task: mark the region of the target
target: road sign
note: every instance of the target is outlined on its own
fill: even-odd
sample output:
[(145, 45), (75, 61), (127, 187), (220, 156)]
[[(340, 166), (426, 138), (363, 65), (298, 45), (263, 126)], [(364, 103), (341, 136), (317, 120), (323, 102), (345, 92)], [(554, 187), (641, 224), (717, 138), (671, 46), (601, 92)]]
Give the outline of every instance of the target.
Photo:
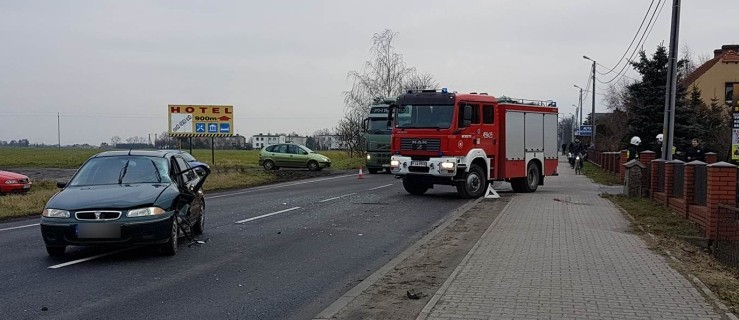
[(173, 137), (220, 137), (233, 135), (233, 106), (209, 105), (168, 105), (169, 123), (169, 135)]
[(592, 136), (592, 126), (590, 125), (582, 125), (580, 126), (579, 135), (582, 136)]

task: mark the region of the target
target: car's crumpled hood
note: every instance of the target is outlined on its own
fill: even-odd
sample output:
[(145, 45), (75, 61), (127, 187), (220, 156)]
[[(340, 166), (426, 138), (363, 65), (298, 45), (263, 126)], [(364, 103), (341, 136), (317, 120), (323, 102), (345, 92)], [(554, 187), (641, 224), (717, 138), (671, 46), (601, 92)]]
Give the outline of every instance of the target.
[[(93, 186), (74, 186), (68, 187), (61, 191), (49, 200), (45, 208), (49, 208), (73, 211), (87, 209), (125, 209), (149, 206), (153, 205), (162, 193), (171, 188), (176, 189), (173, 184), (139, 184), (103, 185)], [(174, 190), (171, 192), (178, 192)]]
[(14, 180), (27, 179), (28, 177), (24, 175), (12, 172), (0, 170), (0, 178), (5, 179), (12, 179)]

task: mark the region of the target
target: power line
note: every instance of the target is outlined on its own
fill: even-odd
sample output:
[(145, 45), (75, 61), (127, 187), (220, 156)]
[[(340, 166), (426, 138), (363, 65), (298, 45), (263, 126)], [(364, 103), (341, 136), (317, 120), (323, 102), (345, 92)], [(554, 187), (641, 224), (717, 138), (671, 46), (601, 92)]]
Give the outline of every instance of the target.
[[(656, 23), (656, 19), (658, 19), (663, 7), (667, 2), (667, 0), (659, 0), (658, 4), (659, 10), (655, 7), (649, 22), (637, 45), (632, 52), (631, 56), (628, 59), (630, 62), (636, 54), (640, 46), (643, 46), (643, 44), (646, 40), (646, 36), (651, 33), (651, 31)], [(598, 80), (601, 84), (607, 84), (612, 82), (620, 78), (628, 66), (628, 63), (623, 65), (623, 67), (616, 76), (605, 82)], [(661, 8), (659, 6), (661, 2)]]
[[(597, 72), (602, 75), (606, 75), (612, 73), (618, 66), (624, 58), (628, 53), (642, 28), (647, 17), (652, 10), (652, 7), (654, 3), (654, 0), (652, 0), (648, 9), (645, 13), (645, 14), (641, 22), (639, 27), (635, 33), (629, 45), (622, 56), (619, 60), (614, 66), (614, 67), (607, 71), (608, 72), (603, 73)], [(658, 7), (659, 5), (659, 1), (657, 5)], [(655, 6), (655, 10), (656, 12), (656, 8)], [(645, 31), (646, 33), (646, 28)]]

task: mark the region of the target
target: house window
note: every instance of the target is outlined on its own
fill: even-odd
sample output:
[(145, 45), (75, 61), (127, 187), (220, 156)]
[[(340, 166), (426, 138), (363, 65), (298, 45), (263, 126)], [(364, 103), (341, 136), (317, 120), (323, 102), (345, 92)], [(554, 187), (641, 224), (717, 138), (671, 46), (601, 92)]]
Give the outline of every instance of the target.
[(726, 105), (732, 106), (733, 105), (734, 95), (735, 95), (734, 88), (734, 83), (726, 83), (725, 88), (725, 101)]

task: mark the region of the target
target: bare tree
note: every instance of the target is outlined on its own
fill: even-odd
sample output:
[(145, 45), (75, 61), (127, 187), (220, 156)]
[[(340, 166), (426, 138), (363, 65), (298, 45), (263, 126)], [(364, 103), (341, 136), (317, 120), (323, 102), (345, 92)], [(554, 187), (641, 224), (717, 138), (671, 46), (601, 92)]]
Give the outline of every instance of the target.
[(360, 155), (364, 148), (364, 136), (361, 127), (363, 120), (367, 115), (359, 109), (346, 109), (344, 118), (339, 121), (337, 126), (334, 131), (335, 131), (339, 138), (346, 146), (350, 156), (352, 158), (355, 154)]
[(434, 79), (432, 75), (428, 73), (424, 73), (420, 74), (414, 70), (410, 72), (404, 81), (403, 88), (404, 90), (411, 89), (421, 90), (426, 89), (435, 89), (438, 87), (438, 83)]
[(331, 130), (327, 128), (322, 128), (324, 129), (321, 129), (314, 131), (313, 135), (316, 136), (323, 136), (332, 135)]
[(344, 102), (346, 107), (345, 116), (339, 123), (335, 131), (347, 146), (351, 154), (362, 151), (364, 145), (361, 127), (362, 121), (367, 115), (369, 111), (369, 106), (375, 98), (381, 98), (396, 97), (409, 88), (420, 89), (435, 88), (437, 84), (429, 73), (418, 73), (415, 68), (407, 66), (403, 59), (402, 55), (395, 51), (393, 42), (397, 34), (386, 28), (383, 32), (374, 34), (372, 38), (372, 45), (370, 49), (370, 60), (366, 61), (360, 71), (351, 71), (347, 74), (352, 83), (351, 89), (344, 92)]
[(117, 144), (121, 143), (122, 140), (121, 139), (119, 136), (113, 136), (111, 139), (111, 146), (115, 147)]

